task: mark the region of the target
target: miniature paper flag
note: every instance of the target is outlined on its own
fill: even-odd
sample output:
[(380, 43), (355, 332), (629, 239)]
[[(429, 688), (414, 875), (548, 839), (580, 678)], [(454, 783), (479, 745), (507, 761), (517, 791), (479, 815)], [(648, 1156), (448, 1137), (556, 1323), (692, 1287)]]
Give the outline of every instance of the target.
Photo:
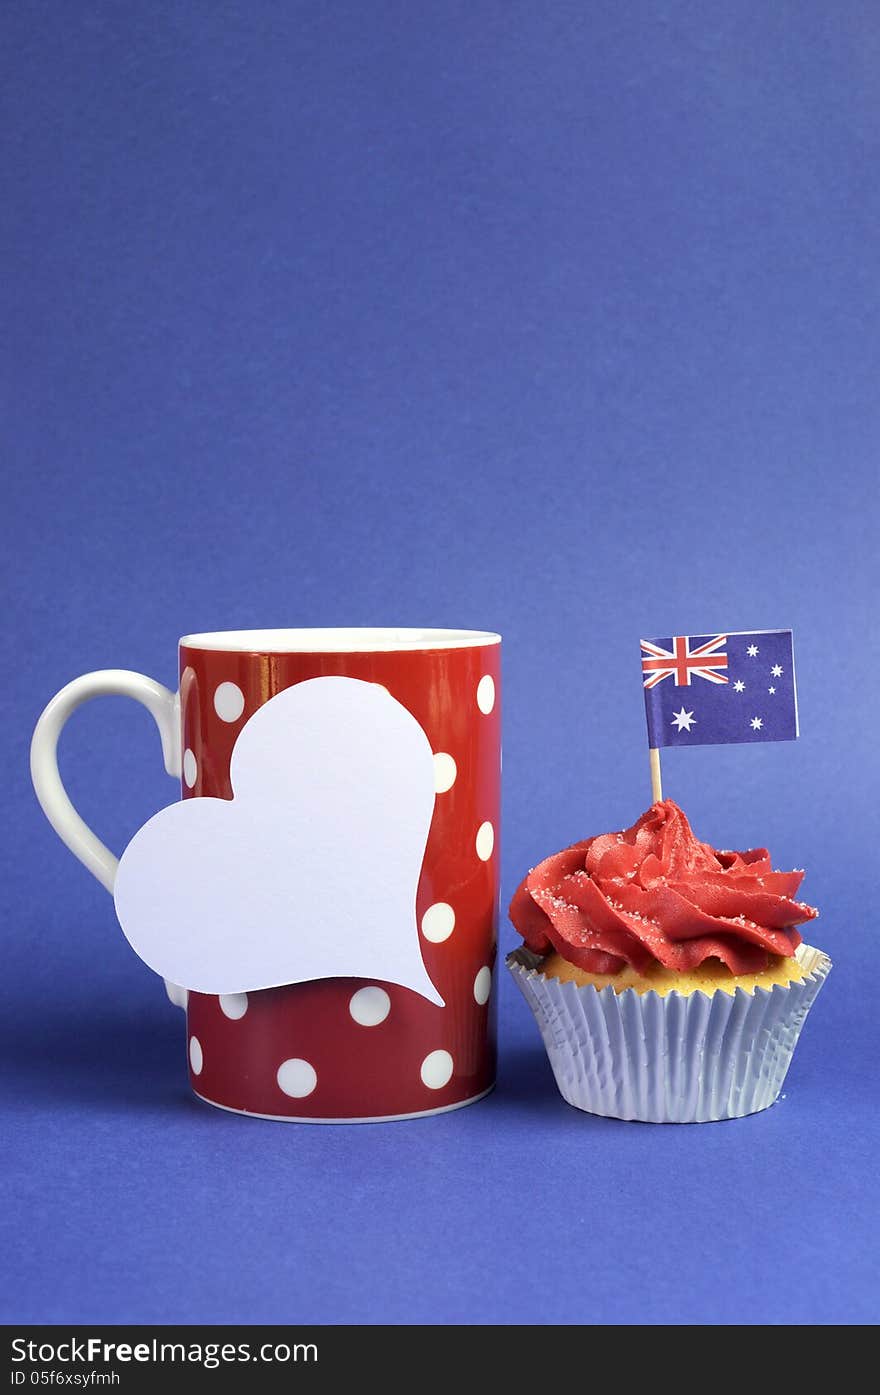
[(240, 730), (231, 758), (232, 800), (201, 796), (173, 804), (155, 815), (135, 835), (121, 858), (114, 890), (116, 910), (126, 937), (144, 962), (174, 984), (209, 994), (230, 994), (329, 977), (363, 978), (401, 984), (440, 1006), (444, 1003), (424, 967), (416, 918), (416, 897), (435, 798), (434, 760), (428, 737), (413, 715), (380, 684), (329, 675), (295, 684), (264, 703)]
[(791, 740), (799, 736), (792, 635), (791, 630), (730, 633), (711, 636), (676, 636), (641, 641), (645, 702), (650, 748)]

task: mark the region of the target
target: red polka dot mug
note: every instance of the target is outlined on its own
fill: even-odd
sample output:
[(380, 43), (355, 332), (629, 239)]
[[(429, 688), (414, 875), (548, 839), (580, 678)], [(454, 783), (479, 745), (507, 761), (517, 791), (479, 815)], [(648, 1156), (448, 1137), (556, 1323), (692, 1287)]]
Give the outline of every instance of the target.
[[(186, 636), (179, 645), (180, 687), (176, 694), (143, 675), (121, 670), (100, 671), (72, 681), (49, 703), (34, 732), (30, 766), (37, 796), (54, 830), (87, 868), (112, 893), (119, 863), (74, 810), (60, 779), (55, 748), (69, 714), (89, 698), (104, 694), (128, 695), (147, 707), (159, 728), (166, 770), (181, 780), (182, 798), (233, 799), (230, 765), (239, 734), (257, 710), (294, 685), (324, 677), (344, 677), (382, 686), (421, 726), (433, 751), (434, 805), (415, 897), (413, 931), (437, 1001), (398, 983), (354, 977), (324, 977), (247, 992), (212, 994), (166, 984), (171, 999), (187, 1010), (187, 1059), (192, 1088), (200, 1098), (226, 1110), (276, 1119), (316, 1122), (389, 1120), (447, 1111), (481, 1099), (493, 1086), (495, 1066), (495, 1006), (493, 984), (497, 931), (500, 782), (500, 636), (472, 630), (360, 629), (236, 631)], [(358, 916), (358, 906), (344, 905), (339, 914)], [(259, 926), (248, 925), (241, 936), (259, 935)]]

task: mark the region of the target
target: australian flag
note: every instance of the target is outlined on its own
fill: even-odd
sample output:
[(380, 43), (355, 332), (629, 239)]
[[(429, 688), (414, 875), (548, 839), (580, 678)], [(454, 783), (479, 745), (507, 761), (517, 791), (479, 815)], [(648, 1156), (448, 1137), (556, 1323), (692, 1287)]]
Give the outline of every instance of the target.
[(649, 745), (655, 747), (791, 740), (799, 737), (792, 634), (791, 630), (661, 638), (641, 641), (642, 662)]

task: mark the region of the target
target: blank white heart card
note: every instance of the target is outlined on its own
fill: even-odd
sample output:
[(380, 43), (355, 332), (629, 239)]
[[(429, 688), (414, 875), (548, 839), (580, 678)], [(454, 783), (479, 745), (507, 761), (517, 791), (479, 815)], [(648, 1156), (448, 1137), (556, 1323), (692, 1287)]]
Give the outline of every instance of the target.
[(440, 1007), (444, 1003), (424, 968), (416, 918), (416, 895), (435, 799), (434, 761), (428, 737), (413, 716), (380, 685), (346, 677), (322, 677), (294, 684), (261, 705), (240, 731), (231, 759), (232, 800), (201, 797), (173, 804), (156, 814), (135, 834), (120, 862), (114, 890), (116, 910), (124, 933), (140, 958), (166, 979), (204, 994), (232, 994), (329, 977), (369, 978), (404, 985)]

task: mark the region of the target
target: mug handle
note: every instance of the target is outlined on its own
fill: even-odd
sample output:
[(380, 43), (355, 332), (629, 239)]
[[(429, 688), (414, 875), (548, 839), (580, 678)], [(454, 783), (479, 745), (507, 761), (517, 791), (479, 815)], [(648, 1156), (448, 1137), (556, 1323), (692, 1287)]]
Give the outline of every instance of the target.
[[(141, 703), (152, 715), (160, 734), (165, 767), (169, 775), (179, 777), (181, 772), (180, 711), (179, 695), (146, 676), (129, 670), (101, 670), (84, 675), (67, 684), (51, 699), (38, 720), (31, 743), (30, 758), (31, 777), (38, 800), (50, 824), (62, 841), (112, 895), (119, 861), (77, 813), (65, 790), (57, 765), (57, 745), (62, 729), (73, 712), (91, 698), (107, 695), (127, 696)], [(178, 1005), (184, 1005), (185, 993), (174, 985), (165, 983), (169, 998)]]

